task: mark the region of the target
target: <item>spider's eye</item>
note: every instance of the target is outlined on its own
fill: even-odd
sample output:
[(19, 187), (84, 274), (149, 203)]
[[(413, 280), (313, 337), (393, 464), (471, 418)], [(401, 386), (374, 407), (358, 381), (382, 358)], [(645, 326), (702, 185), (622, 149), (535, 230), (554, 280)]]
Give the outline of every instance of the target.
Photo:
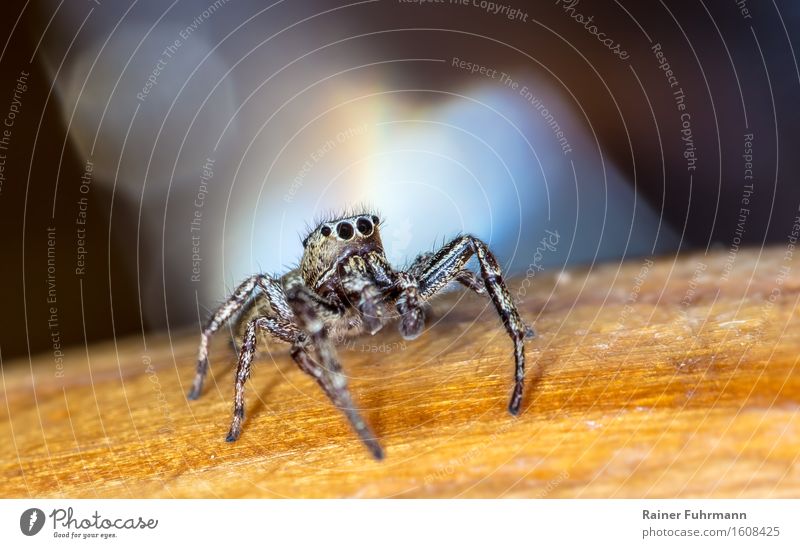
[(380, 221), (379, 217), (375, 215), (372, 215), (372, 221), (374, 225), (378, 225)]
[(337, 225), (337, 233), (340, 238), (344, 240), (348, 240), (352, 238), (354, 234), (354, 230), (352, 225), (347, 222), (342, 222)]
[(360, 233), (364, 236), (368, 236), (372, 234), (373, 230), (373, 225), (368, 218), (359, 218), (356, 224), (356, 227), (359, 233)]
[(323, 226), (321, 230), (321, 234), (325, 237), (329, 236), (331, 233), (331, 228), (327, 226)]

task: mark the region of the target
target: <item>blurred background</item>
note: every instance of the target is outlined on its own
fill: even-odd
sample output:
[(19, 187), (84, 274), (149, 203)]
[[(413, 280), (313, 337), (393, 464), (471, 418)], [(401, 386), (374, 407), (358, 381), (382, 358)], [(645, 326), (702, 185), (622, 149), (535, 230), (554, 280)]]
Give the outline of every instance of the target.
[(4, 2), (0, 8), (0, 190), (2, 323), (0, 357), (6, 359), (127, 335), (196, 326), (239, 280), (256, 271), (282, 274), (299, 261), (303, 233), (320, 215), (356, 204), (368, 204), (385, 219), (383, 234), (389, 258), (399, 266), (461, 231), (487, 240), (508, 272), (519, 274), (697, 250), (729, 249), (785, 242), (800, 205), (798, 138), (800, 79), (796, 57), (800, 7), (789, 1), (758, 2), (508, 1), (365, 1), (145, 0)]

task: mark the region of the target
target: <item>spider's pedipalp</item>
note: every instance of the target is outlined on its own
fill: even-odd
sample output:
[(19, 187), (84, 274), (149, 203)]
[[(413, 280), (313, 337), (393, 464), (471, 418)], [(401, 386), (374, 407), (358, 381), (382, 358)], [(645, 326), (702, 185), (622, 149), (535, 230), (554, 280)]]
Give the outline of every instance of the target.
[(370, 267), (364, 257), (358, 256), (353, 256), (340, 265), (340, 282), (342, 291), (348, 303), (355, 307), (360, 314), (364, 330), (371, 335), (383, 328), (383, 296), (370, 271)]
[(383, 291), (390, 289), (393, 285), (394, 272), (383, 253), (372, 252), (365, 255), (364, 259), (368, 268), (370, 278), (376, 283), (379, 288)]
[(399, 328), (402, 336), (407, 340), (412, 340), (417, 338), (421, 333), (424, 327), (425, 316), (423, 308), (423, 303), (419, 296), (418, 280), (413, 276), (404, 272), (399, 272), (396, 276), (396, 283), (399, 293), (396, 303), (396, 308), (400, 316), (400, 321)]
[(381, 292), (373, 282), (366, 278), (358, 276), (355, 276), (342, 279), (342, 285), (348, 296), (358, 310), (361, 316), (363, 328), (368, 334), (373, 335), (379, 331), (383, 326), (383, 307), (381, 301)]

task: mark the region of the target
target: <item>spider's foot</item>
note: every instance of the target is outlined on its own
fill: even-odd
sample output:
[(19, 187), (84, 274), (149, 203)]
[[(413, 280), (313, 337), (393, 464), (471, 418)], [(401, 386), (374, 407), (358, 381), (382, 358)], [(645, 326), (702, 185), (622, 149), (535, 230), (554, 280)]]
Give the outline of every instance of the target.
[[(350, 423), (352, 428), (376, 460), (382, 460), (384, 457), (384, 452), (377, 438), (361, 416), (357, 409), (352, 406), (352, 400), (348, 406), (339, 406), (344, 413)], [(350, 401), (349, 393), (347, 393), (344, 398)]]
[(196, 400), (201, 396), (204, 378), (208, 368), (208, 358), (198, 360), (197, 373), (193, 382), (192, 388), (190, 390), (187, 395), (188, 399), (192, 400)]
[(382, 447), (376, 440), (372, 439), (373, 440), (364, 440), (365, 444), (372, 455), (376, 460), (383, 460), (385, 455)]
[(511, 399), (509, 403), (508, 410), (510, 414), (514, 416), (518, 416), (522, 410), (520, 409), (521, 405), (524, 385), (520, 383), (515, 386), (514, 392)]
[(532, 339), (536, 337), (536, 333), (533, 327), (531, 326), (525, 326), (525, 332), (524, 336), (528, 339)]
[(201, 396), (203, 384), (202, 380), (195, 380), (192, 387), (187, 394), (187, 398), (190, 400), (197, 400)]
[(241, 432), (241, 425), (243, 421), (244, 415), (244, 408), (238, 408), (234, 410), (234, 417), (231, 424), (228, 434), (226, 438), (226, 442), (233, 442), (237, 441), (240, 436)]
[(232, 428), (227, 435), (225, 441), (231, 443), (237, 441), (240, 435), (240, 431), (239, 430), (235, 430)]

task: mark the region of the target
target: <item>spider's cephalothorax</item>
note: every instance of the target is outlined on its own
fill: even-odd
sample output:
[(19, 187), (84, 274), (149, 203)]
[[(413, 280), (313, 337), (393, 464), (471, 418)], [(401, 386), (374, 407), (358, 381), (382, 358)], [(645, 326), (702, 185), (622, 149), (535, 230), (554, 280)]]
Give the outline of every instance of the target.
[[(262, 274), (253, 275), (243, 282), (215, 312), (203, 327), (196, 374), (189, 398), (199, 397), (208, 367), (208, 347), (210, 336), (232, 317), (237, 318), (241, 340), (236, 374), (233, 417), (227, 441), (238, 440), (244, 415), (244, 384), (248, 378), (259, 331), (265, 331), (274, 338), (291, 344), (291, 355), (301, 369), (314, 378), (333, 403), (342, 411), (375, 458), (383, 458), (382, 448), (353, 403), (332, 339), (336, 334), (366, 332), (373, 334), (393, 318), (398, 318), (399, 331), (407, 339), (417, 338), (424, 326), (424, 307), (431, 298), (451, 282), (458, 282), (476, 292), (490, 297), (514, 345), (515, 382), (508, 410), (516, 416), (520, 411), (525, 370), (523, 338), (533, 336), (533, 330), (523, 323), (502, 278), (498, 263), (485, 243), (470, 235), (459, 236), (434, 253), (421, 254), (407, 270), (395, 270), (387, 263), (379, 233), (379, 217), (369, 212), (322, 222), (303, 240), (304, 252), (299, 268), (278, 279)], [(464, 267), (473, 254), (478, 258), (479, 276)]]
[(379, 231), (379, 218), (375, 215), (360, 215), (322, 223), (309, 233), (303, 241), (304, 251), (300, 266), (300, 271), (304, 283), (314, 290), (336, 277), (337, 265), (354, 256), (364, 257), (369, 256), (383, 260), (384, 252)]

